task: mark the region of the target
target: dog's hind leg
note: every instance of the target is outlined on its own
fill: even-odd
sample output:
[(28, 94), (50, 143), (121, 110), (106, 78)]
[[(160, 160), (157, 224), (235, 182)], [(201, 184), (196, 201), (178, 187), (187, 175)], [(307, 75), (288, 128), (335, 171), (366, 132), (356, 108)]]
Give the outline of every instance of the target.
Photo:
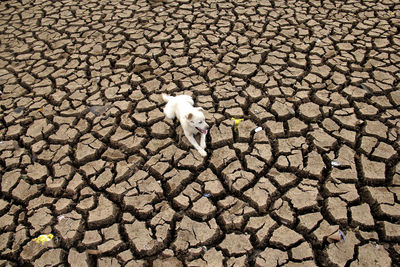
[(164, 113), (166, 117), (170, 119), (174, 119), (176, 115), (175, 112), (173, 105), (173, 103), (167, 103), (164, 109)]
[(181, 101), (184, 101), (188, 103), (193, 106), (194, 105), (194, 101), (192, 97), (188, 95), (180, 95), (182, 96), (178, 96), (183, 100)]

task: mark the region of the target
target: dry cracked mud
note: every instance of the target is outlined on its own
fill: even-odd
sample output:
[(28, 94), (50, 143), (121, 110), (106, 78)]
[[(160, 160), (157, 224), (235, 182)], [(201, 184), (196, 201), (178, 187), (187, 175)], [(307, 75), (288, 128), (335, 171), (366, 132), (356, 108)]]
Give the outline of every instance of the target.
[[(396, 266), (400, 260), (400, 41), (400, 3), (396, 0), (335, 1), (277, 0), (250, 1), (203, 0), (161, 0), (93, 1), (10, 0), (0, 2), (0, 266), (338, 266)], [(207, 157), (203, 158), (190, 146), (177, 122), (164, 118), (161, 93), (193, 95), (196, 105), (203, 107), (211, 128), (207, 137)], [(329, 236), (340, 230), (346, 235), (345, 241), (331, 243)], [(40, 245), (32, 240), (39, 236), (52, 233), (53, 239)]]

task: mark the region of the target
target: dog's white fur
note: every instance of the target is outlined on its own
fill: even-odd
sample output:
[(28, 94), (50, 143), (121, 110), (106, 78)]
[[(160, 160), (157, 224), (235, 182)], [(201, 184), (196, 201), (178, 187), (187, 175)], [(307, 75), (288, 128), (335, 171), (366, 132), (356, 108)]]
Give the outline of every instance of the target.
[[(205, 151), (206, 145), (205, 141), (209, 126), (205, 121), (205, 117), (202, 111), (203, 109), (200, 107), (194, 107), (194, 102), (191, 96), (185, 95), (173, 96), (169, 96), (165, 94), (161, 94), (163, 98), (167, 103), (164, 109), (164, 113), (168, 119), (172, 119), (177, 118), (180, 122), (183, 129), (185, 135), (188, 140), (199, 153), (203, 157), (207, 155), (207, 152)], [(200, 146), (197, 142), (193, 136), (198, 133), (201, 133)]]

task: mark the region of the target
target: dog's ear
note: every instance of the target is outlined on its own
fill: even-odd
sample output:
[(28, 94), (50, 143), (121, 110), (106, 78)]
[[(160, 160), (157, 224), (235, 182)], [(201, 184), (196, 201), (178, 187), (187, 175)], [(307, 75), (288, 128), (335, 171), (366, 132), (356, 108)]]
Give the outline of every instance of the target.
[(201, 107), (197, 107), (195, 108), (199, 111), (203, 111), (205, 110)]
[(187, 114), (186, 118), (189, 120), (191, 120), (193, 118), (193, 114), (192, 113), (188, 113), (190, 114)]

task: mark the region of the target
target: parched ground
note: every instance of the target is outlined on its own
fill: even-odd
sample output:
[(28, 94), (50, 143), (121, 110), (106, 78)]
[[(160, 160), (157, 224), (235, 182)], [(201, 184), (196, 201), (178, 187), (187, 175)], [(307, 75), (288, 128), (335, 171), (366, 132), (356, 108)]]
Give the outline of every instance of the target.
[[(397, 0), (311, 1), (302, 0), (192, 1), (27, 0), (17, 1), (0, 1), (0, 190), (0, 266), (7, 266), (352, 266), (396, 266), (400, 260), (400, 76), (400, 5)], [(178, 122), (164, 119), (161, 93), (193, 95), (196, 105), (204, 108), (211, 128), (207, 140), (207, 157), (202, 158), (183, 137)], [(347, 236), (343, 242), (330, 243), (327, 237), (341, 229)], [(40, 235), (52, 233), (55, 237), (42, 245), (32, 241)]]

